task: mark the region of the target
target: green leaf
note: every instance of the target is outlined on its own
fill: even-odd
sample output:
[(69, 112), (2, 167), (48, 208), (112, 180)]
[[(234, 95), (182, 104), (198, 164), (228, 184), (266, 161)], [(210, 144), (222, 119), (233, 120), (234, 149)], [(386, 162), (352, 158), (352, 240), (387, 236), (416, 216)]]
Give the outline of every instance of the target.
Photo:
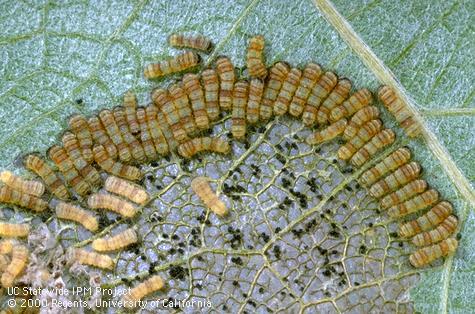
[[(376, 213), (377, 203), (353, 182), (361, 171), (343, 175), (344, 163), (333, 164), (337, 143), (322, 145), (318, 154), (302, 140), (308, 132), (295, 120), (279, 119), (270, 123), (264, 133), (250, 132), (250, 148), (234, 142), (232, 156), (206, 156), (187, 165), (180, 164), (177, 157), (144, 167), (148, 174), (145, 184), (155, 199), (132, 224), (139, 229), (143, 241), (139, 254), (147, 257), (142, 261), (133, 250), (115, 254), (118, 264), (114, 273), (103, 273), (103, 284), (124, 287), (121, 278), (146, 277), (149, 263), (157, 260), (156, 270), (167, 280), (168, 290), (155, 296), (183, 300), (209, 300), (215, 310), (246, 311), (322, 312), (419, 311), (426, 313), (459, 313), (472, 311), (475, 286), (473, 271), (475, 194), (472, 186), (475, 176), (474, 121), (475, 107), (473, 81), (475, 71), (474, 2), (466, 1), (310, 1), (204, 1), (66, 2), (10, 1), (1, 3), (0, 34), (0, 129), (0, 166), (24, 173), (16, 161), (17, 157), (32, 151), (45, 152), (67, 126), (67, 118), (73, 113), (95, 114), (101, 108), (119, 105), (123, 94), (129, 89), (137, 91), (141, 105), (149, 103), (149, 91), (156, 86), (166, 86), (173, 78), (151, 83), (143, 78), (142, 66), (179, 52), (166, 44), (167, 36), (174, 31), (197, 32), (210, 36), (217, 48), (204, 61), (209, 66), (218, 55), (228, 55), (238, 67), (243, 67), (247, 39), (254, 34), (265, 34), (267, 64), (283, 59), (300, 68), (311, 60), (352, 80), (355, 88), (367, 87), (375, 91), (382, 84), (389, 84), (408, 102), (424, 129), (423, 138), (408, 141), (389, 114), (384, 114), (385, 124), (397, 129), (399, 139), (395, 145), (409, 145), (424, 168), (424, 178), (455, 206), (460, 219), (462, 240), (456, 255), (420, 272), (410, 267), (406, 258), (415, 248), (389, 236), (398, 226), (384, 213)], [(226, 185), (241, 184), (245, 192), (223, 197), (231, 209), (231, 217), (221, 220), (207, 212), (189, 188), (190, 181), (196, 174), (211, 176), (219, 192)], [(31, 275), (69, 245), (88, 246), (90, 235), (71, 224), (59, 222), (52, 215), (45, 223), (61, 245), (34, 251), (35, 261), (26, 274)], [(19, 222), (32, 217), (37, 235), (31, 241), (32, 247), (44, 232), (41, 221), (23, 210), (4, 208), (3, 218)], [(69, 271), (60, 274), (66, 283), (79, 286), (87, 284), (91, 270), (72, 278)], [(288, 178), (295, 190), (308, 195), (308, 207), (303, 209), (281, 178)], [(326, 277), (322, 249), (337, 250), (328, 259), (337, 271)], [(100, 236), (125, 228), (125, 221), (112, 223)], [(295, 178), (285, 174), (277, 155), (283, 156), (289, 173), (295, 173)], [(315, 177), (317, 193), (310, 192), (307, 180)], [(261, 167), (261, 175), (252, 175), (252, 164)], [(214, 133), (224, 135), (226, 130), (221, 122)], [(278, 208), (287, 195), (293, 204)], [(191, 239), (204, 245), (196, 247), (188, 243)], [(286, 147), (286, 143), (297, 143), (298, 149)], [(209, 224), (200, 219), (201, 213), (210, 220)], [(162, 217), (160, 221), (151, 221), (151, 215)], [(181, 246), (184, 253), (169, 252)], [(332, 229), (341, 236), (332, 237)], [(169, 239), (175, 233), (180, 240)]]

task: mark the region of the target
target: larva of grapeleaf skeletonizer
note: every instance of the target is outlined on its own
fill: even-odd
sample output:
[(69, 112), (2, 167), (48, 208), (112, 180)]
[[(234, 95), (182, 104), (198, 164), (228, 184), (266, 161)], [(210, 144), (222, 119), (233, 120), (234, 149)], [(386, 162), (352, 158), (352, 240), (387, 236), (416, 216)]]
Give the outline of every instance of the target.
[(317, 114), (319, 107), (322, 102), (331, 92), (337, 84), (338, 77), (335, 73), (331, 72), (325, 72), (319, 79), (312, 89), (303, 113), (302, 118), (303, 123), (307, 126), (313, 126), (315, 123), (317, 118)]
[(180, 115), (179, 117), (178, 111), (168, 91), (160, 88), (152, 90), (152, 98), (155, 104), (162, 112), (173, 134), (174, 139), (178, 142), (181, 143), (189, 139), (188, 138), (187, 134), (180, 120)]
[(372, 120), (379, 118), (379, 109), (374, 106), (367, 106), (357, 111), (351, 118), (345, 130), (343, 135), (343, 139), (347, 141), (355, 136), (361, 126), (365, 123)]
[[(151, 104), (145, 108), (146, 119), (148, 127), (149, 132), (157, 153), (164, 155), (168, 154), (170, 150), (168, 142), (171, 140), (166, 139), (163, 132), (169, 125), (164, 125), (158, 121), (159, 110), (155, 105)], [(173, 138), (172, 134), (170, 137)]]
[(94, 145), (93, 152), (96, 163), (105, 171), (111, 174), (127, 179), (134, 181), (136, 180), (140, 180), (143, 176), (142, 172), (138, 168), (115, 161), (110, 157), (105, 149), (102, 145)]
[(1, 283), (4, 288), (12, 287), (15, 280), (23, 271), (26, 267), (28, 261), (29, 253), (28, 249), (23, 245), (18, 244), (13, 247), (12, 251), (11, 262), (6, 268), (2, 275), (1, 279)]
[(124, 294), (123, 298), (124, 306), (127, 308), (133, 308), (138, 305), (140, 300), (144, 298), (145, 296), (150, 294), (163, 288), (164, 286), (164, 282), (162, 278), (158, 275), (154, 275), (143, 282), (134, 287), (135, 288), (130, 289), (129, 293)]
[(104, 187), (107, 191), (124, 197), (138, 204), (142, 205), (146, 203), (149, 199), (149, 195), (148, 195), (147, 191), (131, 182), (114, 176), (109, 176), (105, 182)]
[(450, 238), (442, 241), (434, 245), (422, 248), (410, 255), (409, 259), (412, 266), (419, 268), (427, 265), (441, 257), (447, 256), (454, 253), (458, 246), (458, 242), (455, 238)]
[(275, 101), (290, 70), (290, 66), (284, 62), (277, 62), (271, 67), (269, 76), (268, 81), (265, 87), (259, 114), (261, 120), (267, 121), (272, 116), (273, 112), (273, 106)]
[(200, 82), (198, 74), (189, 73), (184, 75), (182, 80), (183, 86), (186, 92), (191, 103), (191, 107), (197, 128), (202, 131), (207, 129), (210, 127), (209, 123), (208, 114), (207, 116), (205, 101), (203, 89)]
[(88, 120), (89, 129), (90, 129), (94, 142), (103, 146), (104, 146), (111, 158), (116, 159), (118, 155), (118, 152), (116, 147), (111, 140), (107, 134), (105, 129), (98, 117), (90, 117)]
[(197, 177), (192, 180), (191, 185), (192, 190), (196, 193), (201, 200), (206, 206), (208, 208), (216, 214), (221, 217), (227, 215), (228, 211), (226, 206), (223, 201), (219, 199), (218, 195), (213, 191), (210, 185), (209, 181), (207, 177)]
[(180, 84), (176, 83), (171, 85), (168, 89), (169, 93), (172, 98), (178, 113), (182, 125), (188, 135), (192, 136), (197, 134), (197, 129), (190, 104), (187, 96), (185, 92)]
[(0, 241), (0, 254), (3, 255), (10, 255), (16, 242), (12, 239), (4, 239)]
[(115, 120), (113, 113), (108, 109), (104, 109), (99, 112), (99, 117), (106, 131), (113, 143), (117, 148), (118, 152), (118, 156), (121, 161), (127, 163), (132, 160), (132, 156), (130, 150), (128, 146), (122, 137), (120, 130)]
[(370, 105), (373, 100), (371, 92), (365, 88), (357, 91), (349, 98), (345, 101), (339, 106), (335, 107), (330, 113), (329, 118), (330, 121), (334, 121), (338, 120), (342, 118), (351, 116), (359, 110), (366, 106)]
[(317, 131), (313, 133), (307, 137), (306, 142), (310, 145), (315, 145), (333, 139), (343, 133), (347, 123), (347, 119), (343, 119), (336, 122), (335, 122), (324, 129)]
[(69, 121), (69, 125), (72, 131), (76, 136), (78, 140), (80, 149), (83, 157), (88, 163), (92, 163), (93, 159), (92, 151), (93, 139), (86, 119), (83, 115), (76, 114), (71, 117)]
[(145, 156), (150, 160), (154, 160), (158, 158), (157, 152), (151, 135), (149, 126), (147, 122), (147, 116), (146, 112), (144, 108), (139, 107), (136, 111), (137, 120), (139, 124), (140, 130), (140, 138), (144, 151)]
[(417, 235), (412, 239), (413, 244), (417, 246), (428, 246), (432, 244), (436, 243), (448, 238), (454, 233), (457, 228), (458, 224), (458, 219), (453, 215), (447, 217), (443, 222), (434, 229)]
[(259, 120), (260, 105), (261, 103), (265, 84), (261, 79), (255, 78), (250, 80), (248, 98), (246, 109), (246, 119), (248, 123), (253, 124), (257, 123)]
[(392, 115), (394, 116), (396, 120), (404, 130), (406, 134), (410, 137), (415, 137), (419, 135), (421, 131), (419, 123), (415, 121), (411, 113), (407, 107), (396, 94), (389, 86), (383, 86), (378, 90), (378, 95), (381, 101)]
[(199, 153), (204, 151), (208, 151), (225, 154), (230, 151), (230, 146), (228, 142), (223, 140), (219, 138), (211, 137), (200, 137), (198, 138), (194, 138), (178, 146), (178, 154), (185, 158), (191, 158), (195, 155)]
[(190, 35), (179, 33), (173, 33), (168, 38), (168, 42), (170, 46), (178, 48), (189, 48), (199, 50), (205, 52), (209, 52), (212, 45), (209, 39), (202, 35)]
[(216, 60), (216, 68), (219, 78), (220, 83), (219, 98), (219, 105), (222, 110), (230, 110), (232, 107), (232, 93), (234, 85), (236, 78), (234, 67), (231, 61), (228, 57), (221, 57)]
[(0, 254), (0, 273), (3, 273), (7, 267), (10, 263), (11, 261), (9, 257), (5, 255)]
[(362, 174), (360, 181), (364, 186), (369, 186), (375, 182), (388, 173), (408, 162), (411, 157), (411, 153), (408, 147), (403, 147), (396, 150), (386, 157), (381, 161), (371, 168)]
[(140, 163), (144, 163), (146, 159), (145, 153), (143, 148), (141, 144), (130, 131), (128, 125), (124, 108), (120, 107), (115, 107), (113, 111), (114, 118), (120, 131), (122, 137), (125, 143), (128, 147), (134, 160)]
[(220, 115), (219, 98), (219, 80), (217, 72), (213, 69), (207, 69), (202, 72), (201, 76), (204, 90), (206, 106), (207, 115), (212, 122), (218, 119)]
[(398, 204), (410, 198), (423, 192), (427, 189), (428, 185), (426, 181), (421, 179), (419, 180), (415, 180), (408, 183), (399, 189), (392, 193), (385, 196), (381, 201), (381, 208), (386, 209), (393, 206)]
[(235, 83), (233, 91), (232, 116), (231, 132), (234, 138), (238, 140), (243, 140), (246, 135), (246, 108), (248, 93), (249, 83), (246, 81), (239, 81)]
[(329, 115), (332, 110), (336, 107), (340, 105), (347, 99), (349, 94), (352, 87), (352, 84), (350, 80), (345, 78), (340, 78), (336, 85), (320, 106), (319, 106), (316, 119), (319, 124), (326, 124), (329, 120)]
[(21, 192), (13, 189), (7, 186), (0, 186), (0, 202), (15, 205), (29, 209), (38, 212), (42, 212), (47, 208), (48, 204), (47, 202), (37, 197), (27, 194)]
[(200, 62), (200, 56), (194, 52), (189, 51), (179, 54), (172, 58), (162, 61), (158, 63), (152, 63), (145, 66), (144, 73), (145, 78), (150, 79), (159, 78), (159, 77), (187, 70), (197, 66)]
[(123, 104), (126, 116), (127, 123), (131, 133), (135, 135), (136, 134), (138, 134), (140, 130), (139, 127), (136, 117), (137, 99), (135, 94), (131, 91), (127, 91), (124, 95)]
[(16, 175), (9, 171), (4, 170), (0, 174), (0, 181), (12, 188), (22, 192), (28, 194), (39, 197), (44, 194), (45, 188), (44, 184), (42, 182), (31, 180), (26, 180)]
[(416, 162), (411, 162), (398, 168), (393, 172), (384, 178), (378, 181), (371, 186), (369, 191), (372, 196), (376, 198), (380, 198), (385, 195), (391, 192), (413, 180), (417, 178), (420, 174), (422, 167)]
[(134, 229), (130, 228), (116, 235), (111, 237), (99, 238), (94, 240), (91, 245), (94, 250), (100, 252), (105, 252), (116, 251), (124, 248), (132, 244), (137, 243), (138, 239), (137, 233)]
[(391, 145), (395, 140), (395, 133), (390, 129), (384, 129), (375, 135), (362, 147), (353, 155), (350, 161), (351, 164), (356, 167), (360, 167), (364, 164), (373, 156), (380, 150), (387, 146)]
[(53, 169), (41, 158), (38, 156), (33, 154), (29, 154), (23, 159), (23, 163), (25, 167), (41, 177), (52, 194), (60, 199), (67, 199), (71, 196), (68, 190), (61, 179), (57, 176)]
[(64, 148), (56, 145), (54, 145), (48, 149), (48, 154), (50, 158), (56, 165), (62, 174), (66, 181), (78, 194), (82, 196), (87, 194), (92, 190), (91, 186), (81, 175), (75, 168), (73, 162), (68, 155)]
[(274, 115), (282, 115), (288, 112), (290, 103), (295, 92), (299, 84), (302, 75), (302, 71), (296, 68), (292, 68), (289, 72), (286, 78), (283, 83), (282, 87), (280, 90), (276, 100), (274, 103)]
[(18, 224), (14, 223), (0, 222), (0, 236), (5, 237), (24, 237), (28, 236), (30, 230), (30, 226), (27, 224)]
[(85, 265), (93, 266), (98, 268), (112, 270), (114, 267), (114, 262), (108, 255), (100, 254), (95, 252), (91, 252), (81, 249), (76, 248), (72, 249), (71, 260), (79, 263)]
[(69, 156), (74, 166), (79, 173), (89, 184), (93, 186), (99, 186), (102, 182), (100, 175), (95, 168), (85, 161), (85, 159), (83, 158), (79, 148), (79, 142), (75, 134), (69, 132), (65, 132), (62, 137), (62, 141), (64, 148)]
[(301, 79), (289, 106), (289, 112), (292, 116), (296, 117), (300, 117), (304, 109), (306, 102), (310, 95), (311, 90), (314, 86), (319, 78), (322, 74), (321, 68), (318, 64), (312, 63), (308, 63), (304, 69), (302, 75)]
[(382, 124), (381, 120), (373, 120), (366, 123), (358, 130), (357, 134), (346, 143), (338, 149), (337, 153), (339, 158), (343, 160), (347, 160), (351, 158), (357, 151), (375, 135), (380, 131)]
[(117, 213), (124, 217), (129, 218), (135, 216), (137, 212), (137, 208), (133, 204), (122, 199), (118, 197), (108, 193), (97, 193), (89, 196), (87, 203), (90, 208), (95, 209), (104, 209), (112, 211)]
[(55, 210), (57, 218), (67, 220), (73, 221), (80, 224), (87, 229), (92, 232), (97, 231), (99, 226), (97, 218), (90, 212), (70, 203), (60, 201), (55, 205)]
[(249, 73), (250, 78), (257, 78), (264, 79), (267, 75), (267, 69), (264, 62), (264, 53), (265, 41), (263, 35), (256, 35), (250, 39), (246, 57), (246, 63)]
[(442, 201), (430, 209), (428, 212), (414, 220), (407, 222), (403, 224), (399, 227), (399, 234), (401, 237), (408, 238), (416, 234), (432, 229), (437, 226), (446, 218), (453, 212), (453, 208), (451, 204), (446, 201)]
[(395, 205), (388, 209), (388, 214), (392, 217), (402, 217), (421, 210), (436, 203), (439, 198), (439, 194), (435, 189), (430, 189), (414, 197), (399, 204)]

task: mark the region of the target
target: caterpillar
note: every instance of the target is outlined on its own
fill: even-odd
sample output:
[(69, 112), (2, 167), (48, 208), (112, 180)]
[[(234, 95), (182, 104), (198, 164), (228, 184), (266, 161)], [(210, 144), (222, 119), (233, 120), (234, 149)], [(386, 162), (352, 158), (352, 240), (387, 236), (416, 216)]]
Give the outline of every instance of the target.
[(177, 109), (168, 91), (160, 88), (153, 90), (152, 94), (152, 98), (154, 102), (164, 115), (166, 121), (170, 127), (172, 133), (174, 138), (177, 142), (181, 143), (187, 140), (188, 138), (187, 134), (180, 121), (180, 117)]
[(198, 153), (205, 151), (209, 151), (223, 154), (227, 154), (230, 150), (230, 146), (228, 142), (223, 140), (219, 138), (209, 137), (202, 137), (198, 138), (194, 138), (178, 146), (178, 154), (185, 158), (191, 158)]
[(389, 208), (388, 213), (391, 217), (401, 217), (416, 212), (437, 202), (439, 198), (439, 194), (435, 189), (430, 189), (402, 203)]
[[(157, 107), (153, 105), (148, 105), (145, 109), (146, 122), (148, 127), (148, 131), (153, 144), (149, 143), (148, 144), (155, 148), (153, 153), (154, 157), (157, 153), (163, 156), (169, 153), (170, 149), (168, 142), (169, 142), (165, 136), (163, 130), (161, 126), (165, 122), (159, 123), (158, 119), (159, 111)], [(143, 117), (141, 117), (140, 121), (143, 122)], [(152, 147), (148, 149), (153, 150)]]
[(407, 222), (403, 224), (399, 227), (399, 234), (401, 237), (408, 238), (414, 235), (431, 229), (437, 226), (453, 212), (453, 208), (451, 204), (446, 201), (442, 201), (433, 207), (426, 213), (422, 216), (414, 220)]
[(207, 207), (216, 214), (221, 217), (227, 215), (228, 211), (227, 206), (223, 203), (212, 189), (209, 183), (208, 178), (204, 177), (195, 177), (191, 182), (191, 188), (198, 196)]
[(12, 253), (13, 247), (16, 243), (17, 242), (11, 239), (4, 239), (0, 241), (0, 255), (8, 255)]
[(292, 68), (289, 72), (286, 78), (283, 83), (276, 100), (274, 103), (273, 111), (275, 115), (282, 115), (288, 112), (290, 103), (295, 92), (299, 84), (302, 75), (302, 71), (296, 68)]
[(219, 117), (220, 113), (219, 100), (219, 95), (220, 87), (218, 75), (214, 69), (207, 69), (202, 72), (201, 77), (203, 85), (206, 106), (207, 115), (211, 121), (216, 121)]
[(71, 117), (69, 121), (69, 126), (74, 134), (76, 135), (82, 155), (85, 161), (91, 164), (93, 160), (92, 149), (93, 139), (86, 119), (83, 115), (76, 114)]
[(428, 246), (446, 239), (454, 233), (458, 225), (458, 219), (454, 215), (450, 215), (443, 221), (435, 229), (422, 233), (416, 235), (412, 240), (413, 244), (417, 246)]
[(133, 166), (123, 164), (117, 161), (114, 161), (108, 154), (108, 153), (102, 145), (95, 145), (93, 149), (94, 158), (99, 167), (105, 171), (111, 174), (133, 181), (140, 180), (143, 176), (142, 172), (137, 168)]
[[(171, 151), (175, 150), (178, 144), (175, 140), (171, 131), (171, 129), (166, 120), (164, 115), (162, 111), (158, 110), (156, 114), (156, 121), (157, 123), (155, 127), (160, 130), (165, 139), (165, 142), (160, 142), (164, 139), (155, 140), (155, 146), (163, 146), (163, 149), (158, 150), (164, 155)], [(153, 134), (152, 138), (157, 138), (158, 133), (150, 133)], [(155, 128), (152, 124), (149, 124), (149, 128)], [(149, 107), (155, 107), (154, 105)], [(149, 120), (149, 116), (147, 114), (148, 118)]]
[(247, 105), (245, 110), (246, 112), (246, 121), (250, 124), (254, 124), (259, 121), (260, 107), (264, 91), (265, 84), (261, 79), (255, 78), (250, 81), (249, 85), (249, 89)]
[(135, 94), (131, 91), (127, 91), (124, 95), (123, 102), (123, 104), (126, 116), (127, 123), (131, 133), (135, 135), (139, 133), (140, 130), (139, 127), (136, 117), (137, 99)]
[(361, 126), (367, 122), (379, 118), (380, 113), (378, 108), (374, 106), (367, 106), (357, 111), (351, 118), (345, 130), (343, 135), (343, 139), (347, 141), (354, 137), (358, 131)]
[(7, 267), (10, 263), (11, 261), (9, 257), (5, 255), (0, 255), (0, 273), (3, 273)]
[(99, 118), (103, 125), (112, 142), (116, 147), (118, 152), (118, 156), (121, 161), (127, 163), (132, 160), (132, 156), (128, 146), (123, 139), (120, 131), (113, 114), (110, 110), (104, 109), (99, 112)]
[(45, 188), (43, 183), (38, 181), (30, 180), (26, 180), (16, 175), (9, 171), (4, 170), (0, 174), (0, 181), (13, 189), (17, 190), (24, 193), (34, 196), (39, 197), (44, 194)]
[[(145, 108), (137, 108), (136, 115), (140, 130), (140, 141), (141, 141), (145, 156), (150, 160), (154, 160), (158, 158), (157, 152), (151, 135), (149, 130), (150, 128), (147, 122), (147, 117), (148, 117), (146, 113)], [(160, 127), (155, 131), (160, 133)]]
[(143, 282), (139, 284), (130, 290), (129, 293), (125, 294), (123, 297), (124, 306), (127, 308), (133, 308), (137, 306), (139, 301), (148, 295), (156, 291), (161, 290), (164, 286), (164, 282), (162, 278), (158, 275), (154, 275)]
[(25, 168), (33, 172), (39, 176), (44, 182), (51, 193), (58, 198), (64, 200), (70, 198), (70, 194), (68, 190), (61, 179), (57, 176), (53, 169), (40, 157), (34, 154), (29, 154), (24, 157), (23, 162)]
[(350, 160), (351, 164), (356, 167), (360, 167), (364, 164), (381, 149), (392, 144), (395, 140), (395, 133), (390, 129), (384, 129), (375, 135), (362, 147), (354, 154)]
[(221, 57), (216, 60), (216, 68), (219, 78), (220, 83), (219, 86), (219, 105), (222, 110), (230, 110), (232, 107), (232, 95), (234, 84), (236, 78), (235, 75), (234, 67), (232, 63), (229, 58), (225, 57)]
[(290, 70), (290, 66), (284, 62), (276, 62), (271, 68), (269, 72), (269, 76), (268, 81), (265, 87), (259, 114), (261, 120), (266, 121), (270, 119), (273, 113), (274, 103)]
[(383, 196), (405, 184), (417, 178), (420, 174), (422, 167), (416, 162), (411, 162), (400, 167), (392, 173), (386, 177), (377, 182), (371, 186), (369, 191), (372, 196), (376, 198), (380, 198)]
[(107, 151), (109, 155), (112, 159), (116, 159), (118, 155), (118, 152), (116, 147), (111, 140), (107, 134), (105, 129), (98, 117), (90, 117), (88, 120), (89, 129), (90, 129), (93, 139), (95, 143), (103, 146)]
[(106, 209), (117, 213), (124, 217), (129, 218), (134, 217), (137, 213), (137, 209), (134, 205), (111, 194), (105, 193), (97, 193), (89, 196), (87, 200), (88, 206), (92, 209)]
[(27, 224), (18, 224), (14, 223), (0, 222), (0, 236), (5, 237), (27, 237), (30, 231), (30, 226)]
[(317, 116), (320, 105), (324, 99), (328, 96), (337, 84), (338, 78), (336, 74), (330, 71), (323, 74), (319, 79), (312, 89), (311, 93), (308, 99), (302, 116), (302, 120), (305, 126), (313, 126), (317, 120)]
[(142, 188), (130, 182), (120, 178), (112, 176), (109, 176), (105, 182), (104, 187), (107, 191), (124, 197), (138, 204), (143, 205), (149, 200), (149, 196), (147, 192)]
[(348, 98), (352, 85), (351, 80), (344, 78), (341, 79), (340, 78), (334, 88), (319, 107), (317, 113), (316, 121), (320, 124), (326, 124), (329, 120), (329, 115), (332, 110), (340, 105)]
[(411, 157), (411, 153), (410, 149), (406, 147), (401, 147), (403, 148), (399, 148), (386, 157), (381, 161), (371, 168), (364, 172), (360, 178), (360, 182), (365, 186), (370, 186), (382, 177), (396, 169), (405, 164), (409, 161)]
[(346, 119), (342, 119), (338, 121), (319, 131), (317, 131), (313, 133), (307, 137), (306, 142), (310, 145), (315, 145), (323, 142), (328, 141), (342, 134), (347, 124), (347, 120)]
[(303, 112), (305, 105), (307, 100), (310, 95), (311, 90), (316, 83), (319, 78), (322, 74), (321, 68), (318, 64), (312, 63), (308, 63), (302, 72), (302, 76), (294, 95), (290, 103), (289, 110), (290, 115), (296, 117), (300, 117)]
[(201, 131), (208, 129), (210, 127), (209, 122), (208, 116), (205, 107), (205, 98), (203, 90), (198, 75), (189, 73), (183, 76), (182, 82), (185, 90), (191, 103), (193, 114), (197, 128)]
[(192, 111), (189, 105), (188, 97), (183, 89), (180, 84), (176, 83), (171, 85), (168, 89), (170, 95), (172, 99), (178, 114), (180, 118), (180, 122), (183, 127), (185, 131), (188, 135), (192, 136), (197, 134), (197, 127), (193, 116)]
[(387, 195), (381, 200), (380, 205), (381, 203), (381, 208), (386, 209), (393, 206), (398, 204), (410, 198), (423, 192), (427, 189), (428, 185), (425, 180), (415, 180), (408, 183), (399, 189), (392, 193)]
[(249, 83), (246, 81), (239, 81), (235, 84), (233, 92), (232, 111), (232, 119), (231, 132), (234, 138), (238, 140), (243, 140), (246, 135), (246, 108), (248, 93)]
[(178, 48), (189, 48), (194, 49), (205, 52), (209, 52), (212, 46), (211, 40), (202, 35), (187, 35), (179, 33), (174, 33), (169, 36), (168, 41), (170, 46)]
[(75, 191), (82, 196), (87, 194), (91, 191), (92, 187), (90, 185), (81, 175), (75, 168), (73, 162), (68, 155), (64, 148), (57, 145), (53, 145), (53, 146), (49, 148), (48, 153), (49, 157), (56, 165), (62, 174), (66, 181), (72, 188)]
[(92, 248), (96, 251), (101, 252), (110, 251), (114, 251), (119, 250), (137, 242), (138, 238), (137, 234), (134, 229), (130, 228), (114, 236), (106, 238), (101, 238), (95, 239), (92, 243)]
[(187, 70), (197, 66), (200, 62), (201, 58), (194, 52), (189, 51), (179, 54), (172, 58), (162, 61), (158, 63), (152, 63), (145, 66), (144, 70), (144, 74), (145, 78), (149, 79), (153, 79), (161, 77), (167, 75)]
[(80, 150), (78, 138), (73, 134), (69, 132), (65, 132), (62, 137), (63, 146), (71, 161), (78, 172), (91, 186), (99, 186), (102, 182), (101, 178), (99, 174), (96, 169), (87, 162), (83, 157)]
[(455, 238), (450, 238), (442, 241), (434, 245), (422, 248), (410, 255), (409, 260), (412, 266), (418, 268), (423, 267), (429, 264), (439, 258), (453, 254), (456, 250), (458, 246), (458, 242)]
[(354, 137), (349, 141), (339, 148), (337, 154), (339, 158), (343, 160), (347, 160), (351, 158), (355, 153), (375, 135), (380, 131), (382, 124), (381, 120), (372, 120), (368, 122), (362, 126)]
[(80, 224), (88, 230), (92, 232), (96, 232), (99, 227), (98, 219), (90, 212), (72, 204), (60, 201), (55, 205), (55, 210), (57, 218), (67, 220), (73, 221)]
[(335, 108), (330, 112), (329, 119), (331, 122), (336, 121), (344, 117), (352, 116), (355, 113), (362, 108), (371, 104), (373, 100), (371, 92), (365, 88), (357, 91), (349, 98), (339, 106)]
[(13, 189), (7, 186), (0, 186), (0, 202), (15, 205), (26, 208), (32, 210), (36, 212), (43, 212), (48, 206), (47, 202), (37, 197), (27, 194), (21, 192)]
[(264, 79), (267, 75), (267, 69), (264, 62), (264, 55), (263, 53), (265, 45), (265, 41), (263, 35), (258, 35), (252, 37), (249, 42), (246, 59), (246, 63), (249, 73), (250, 78), (257, 78)]
[(80, 264), (92, 266), (103, 269), (113, 270), (114, 266), (114, 262), (108, 255), (100, 254), (94, 252), (90, 252), (83, 249), (76, 249), (71, 250), (70, 256), (71, 260), (78, 262)]
[(132, 134), (129, 129), (127, 121), (125, 109), (120, 107), (113, 108), (113, 115), (120, 132), (125, 144), (128, 148), (131, 154), (132, 159), (140, 163), (144, 163), (146, 161), (146, 157), (143, 148), (141, 144)]
[(24, 270), (28, 262), (29, 252), (27, 248), (23, 245), (15, 244), (12, 249), (11, 261), (4, 271), (1, 277), (1, 283), (4, 288), (12, 287), (15, 280)]
[(414, 120), (414, 118), (406, 106), (389, 86), (383, 86), (378, 90), (378, 95), (381, 101), (391, 114), (392, 114), (408, 136), (412, 138), (418, 136), (421, 132), (419, 123)]

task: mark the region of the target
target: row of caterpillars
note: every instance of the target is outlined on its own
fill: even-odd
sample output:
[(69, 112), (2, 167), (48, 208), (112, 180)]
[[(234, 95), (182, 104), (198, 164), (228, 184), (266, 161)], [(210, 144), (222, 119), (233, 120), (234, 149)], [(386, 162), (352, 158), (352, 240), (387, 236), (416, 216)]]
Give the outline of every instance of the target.
[[(264, 37), (256, 36), (250, 39), (246, 62), (250, 79), (237, 79), (234, 65), (228, 57), (218, 57), (214, 68), (208, 68), (198, 74), (190, 73), (184, 74), (181, 81), (171, 84), (167, 89), (157, 88), (151, 92), (153, 104), (139, 108), (135, 95), (131, 92), (125, 93), (123, 106), (112, 109), (104, 109), (96, 116), (88, 118), (75, 114), (69, 121), (70, 130), (62, 135), (62, 146), (56, 144), (48, 150), (48, 155), (59, 171), (61, 176), (38, 154), (27, 155), (24, 160), (25, 166), (43, 179), (52, 195), (65, 201), (71, 197), (70, 187), (75, 194), (85, 197), (102, 184), (99, 170), (133, 181), (141, 180), (143, 173), (134, 165), (157, 159), (175, 151), (184, 158), (192, 158), (195, 154), (206, 151), (225, 153), (230, 151), (229, 143), (223, 139), (206, 136), (212, 122), (218, 120), (222, 112), (231, 111), (231, 135), (238, 140), (246, 140), (247, 125), (267, 121), (273, 117), (288, 113), (310, 127), (323, 126), (307, 138), (308, 144), (315, 145), (341, 136), (345, 142), (338, 151), (338, 156), (357, 167), (362, 167), (377, 153), (394, 142), (396, 134), (390, 129), (384, 128), (379, 116), (379, 109), (372, 105), (373, 98), (369, 89), (361, 89), (350, 95), (352, 84), (350, 80), (341, 78), (331, 71), (324, 71), (317, 63), (310, 63), (302, 70), (280, 61), (267, 70), (264, 60)], [(374, 196), (379, 198), (388, 193), (410, 195), (398, 198), (402, 204), (393, 203), (389, 213), (417, 211), (434, 203), (425, 199), (432, 195), (422, 191), (420, 195), (404, 193), (416, 184), (410, 180), (413, 162), (397, 168), (386, 167), (378, 176), (388, 175), (373, 185), (369, 191), (376, 190), (376, 186), (383, 186), (384, 194)], [(195, 51), (188, 51), (171, 59), (145, 67), (144, 74), (147, 78), (155, 78), (192, 69), (199, 65), (201, 59)], [(379, 92), (382, 102), (392, 112), (410, 136), (416, 136), (421, 132), (417, 122), (410, 118), (409, 111), (390, 88), (384, 86)], [(455, 250), (457, 243), (455, 239), (448, 239), (415, 252), (410, 258), (412, 265), (419, 267)], [(19, 193), (6, 184), (0, 194), (0, 201), (39, 211), (45, 210), (48, 204), (37, 196)], [(210, 187), (207, 178), (195, 178), (192, 184), (193, 188), (208, 207), (218, 215), (226, 215), (227, 209)], [(170, 43), (175, 46), (192, 48), (196, 50), (209, 51), (210, 41), (201, 36), (191, 37), (182, 35), (170, 36)], [(413, 230), (426, 231), (433, 227), (436, 233), (440, 225), (446, 226), (445, 219), (435, 224), (431, 212), (438, 214), (438, 210), (431, 209), (426, 215), (431, 222), (430, 227), (419, 219), (409, 225), (418, 224)], [(133, 217), (136, 211), (126, 206), (117, 212), (127, 217)], [(94, 207), (95, 194), (88, 198), (89, 207)], [(431, 244), (439, 241), (434, 236)], [(91, 260), (103, 260), (87, 257)]]

